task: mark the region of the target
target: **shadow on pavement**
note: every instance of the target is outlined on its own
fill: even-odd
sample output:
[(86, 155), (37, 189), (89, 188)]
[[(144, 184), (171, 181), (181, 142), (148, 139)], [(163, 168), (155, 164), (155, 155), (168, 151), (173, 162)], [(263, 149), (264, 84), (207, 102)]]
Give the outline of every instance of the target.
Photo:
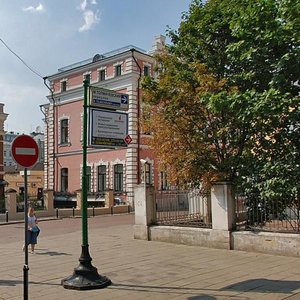
[[(0, 280), (0, 286), (6, 286), (10, 287), (15, 286), (22, 284), (23, 286), (23, 280)], [(61, 286), (61, 284), (59, 283), (55, 283), (39, 282), (29, 281), (29, 285), (33, 284), (36, 285), (40, 285), (57, 286)], [(1, 297), (0, 300), (2, 299)]]
[(226, 291), (234, 290), (235, 291), (248, 292), (246, 291), (265, 293), (290, 293), (300, 288), (300, 281), (275, 280), (271, 280), (262, 278), (260, 279), (254, 279), (245, 281), (230, 285), (221, 289), (221, 290)]
[(23, 281), (19, 280), (0, 280), (0, 286), (15, 286), (19, 284), (23, 284)]
[(48, 250), (50, 249), (43, 249), (39, 248), (39, 250), (38, 248), (36, 253), (35, 251), (35, 255), (40, 255), (57, 256), (71, 256), (72, 254), (62, 252), (52, 251)]
[[(201, 293), (201, 292), (206, 291), (211, 291), (218, 294), (218, 290), (206, 288), (190, 288), (187, 286), (183, 287), (165, 286), (151, 286), (147, 285), (123, 284), (114, 283), (108, 288), (115, 289), (131, 291), (135, 291), (149, 293), (153, 292), (157, 293), (166, 294), (177, 294), (175, 295), (181, 294), (187, 296), (192, 295), (185, 299), (192, 300), (216, 300), (216, 297)], [(245, 297), (231, 295), (229, 299), (236, 300), (249, 300), (249, 298)], [(227, 300), (228, 295), (217, 294), (218, 298), (219, 297), (225, 297)]]

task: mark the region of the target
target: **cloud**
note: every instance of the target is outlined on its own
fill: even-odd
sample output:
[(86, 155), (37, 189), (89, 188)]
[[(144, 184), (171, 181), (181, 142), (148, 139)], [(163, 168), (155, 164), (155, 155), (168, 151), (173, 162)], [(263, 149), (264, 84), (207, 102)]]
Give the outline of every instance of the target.
[(44, 6), (40, 3), (36, 6), (37, 7), (31, 6), (23, 8), (23, 11), (38, 12), (44, 12), (45, 10)]
[(84, 24), (77, 30), (80, 32), (82, 32), (90, 30), (93, 26), (99, 22), (99, 20), (100, 20), (98, 11), (93, 10), (87, 7), (90, 5), (95, 5), (97, 4), (97, 0), (80, 0), (80, 4), (78, 8), (81, 12), (82, 11), (84, 22)]
[(98, 23), (100, 19), (97, 12), (93, 12), (92, 10), (87, 10), (83, 12), (84, 22), (86, 23), (79, 28), (79, 32), (82, 32), (90, 30), (93, 26), (93, 25)]
[(81, 2), (79, 8), (80, 10), (85, 11), (85, 10), (87, 6), (87, 0), (81, 0)]

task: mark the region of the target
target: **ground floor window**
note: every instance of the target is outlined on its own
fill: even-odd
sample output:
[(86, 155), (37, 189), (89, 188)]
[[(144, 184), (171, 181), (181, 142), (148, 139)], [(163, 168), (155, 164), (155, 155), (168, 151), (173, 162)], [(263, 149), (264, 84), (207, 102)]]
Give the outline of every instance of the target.
[(61, 171), (61, 192), (67, 192), (68, 190), (68, 168), (62, 168)]
[(98, 166), (98, 174), (97, 179), (98, 177), (98, 183), (97, 188), (98, 192), (105, 192), (106, 188), (106, 167), (105, 165), (102, 165)]
[(115, 165), (114, 166), (114, 191), (117, 192), (122, 192), (123, 190), (123, 164), (117, 164)]

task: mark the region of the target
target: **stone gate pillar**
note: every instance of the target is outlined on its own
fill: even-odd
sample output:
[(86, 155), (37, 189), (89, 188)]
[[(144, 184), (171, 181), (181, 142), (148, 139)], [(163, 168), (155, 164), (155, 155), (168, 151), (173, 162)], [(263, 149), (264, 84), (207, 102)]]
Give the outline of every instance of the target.
[(228, 182), (217, 182), (212, 186), (211, 193), (212, 220), (212, 229), (219, 230), (223, 230), (230, 231), (235, 228), (235, 203), (233, 191), (232, 184)]
[(149, 233), (149, 226), (156, 223), (156, 206), (154, 190), (154, 186), (146, 186), (143, 184), (136, 186), (134, 191), (135, 207), (135, 217), (134, 234), (134, 238), (137, 239), (150, 240)]

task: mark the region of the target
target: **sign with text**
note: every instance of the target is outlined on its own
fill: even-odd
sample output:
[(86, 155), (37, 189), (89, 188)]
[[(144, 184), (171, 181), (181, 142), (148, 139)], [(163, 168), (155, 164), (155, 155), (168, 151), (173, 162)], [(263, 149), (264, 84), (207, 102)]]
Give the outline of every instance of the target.
[(105, 108), (117, 110), (128, 110), (129, 97), (128, 94), (120, 93), (110, 90), (91, 86), (90, 89), (90, 106), (100, 108)]
[(94, 147), (108, 148), (123, 147), (127, 146), (125, 139), (128, 135), (128, 113), (109, 111), (89, 108), (89, 146)]

